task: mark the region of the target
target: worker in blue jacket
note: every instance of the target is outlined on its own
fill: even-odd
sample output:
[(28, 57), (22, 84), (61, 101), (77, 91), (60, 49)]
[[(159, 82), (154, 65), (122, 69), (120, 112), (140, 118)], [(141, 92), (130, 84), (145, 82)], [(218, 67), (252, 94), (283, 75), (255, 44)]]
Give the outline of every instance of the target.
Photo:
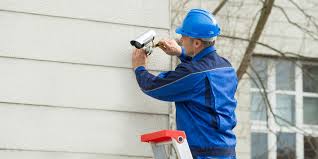
[(176, 29), (176, 33), (182, 36), (180, 40), (182, 47), (178, 45), (175, 40), (161, 40), (159, 43), (161, 48), (166, 54), (178, 56), (181, 62), (173, 71), (164, 72), (156, 76), (148, 72), (145, 67), (147, 57), (145, 51), (141, 49), (134, 50), (132, 57), (132, 63), (138, 83), (144, 93), (154, 98), (165, 101), (175, 102), (176, 108), (176, 119), (177, 129), (185, 131), (191, 152), (194, 159), (231, 159), (236, 158), (235, 145), (236, 147), (236, 137), (232, 129), (236, 126), (236, 120), (235, 109), (238, 101), (234, 98), (238, 83), (236, 73), (228, 60), (218, 55), (214, 46), (217, 37), (221, 30), (215, 19), (211, 13), (205, 10), (199, 9), (192, 9), (185, 18), (181, 26)]

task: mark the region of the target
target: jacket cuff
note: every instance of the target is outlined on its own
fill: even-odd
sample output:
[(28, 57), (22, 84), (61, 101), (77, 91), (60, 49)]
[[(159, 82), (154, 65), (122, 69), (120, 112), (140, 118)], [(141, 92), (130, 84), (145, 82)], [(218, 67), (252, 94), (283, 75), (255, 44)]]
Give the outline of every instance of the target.
[(182, 61), (180, 62), (184, 62), (191, 61), (192, 58), (191, 57), (186, 55), (186, 51), (184, 47), (182, 47), (182, 51), (180, 56), (178, 58)]
[(135, 68), (134, 69), (134, 70), (137, 75), (137, 72), (143, 71), (147, 69), (143, 66), (139, 66)]
[(185, 49), (184, 47), (181, 47), (182, 49), (181, 55), (178, 57), (181, 59), (185, 59), (186, 58)]

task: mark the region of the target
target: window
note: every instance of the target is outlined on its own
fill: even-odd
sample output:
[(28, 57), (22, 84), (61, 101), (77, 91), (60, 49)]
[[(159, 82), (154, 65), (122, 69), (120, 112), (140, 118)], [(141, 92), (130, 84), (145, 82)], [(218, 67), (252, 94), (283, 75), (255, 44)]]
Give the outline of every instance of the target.
[(316, 125), (318, 125), (318, 98), (304, 97), (303, 101), (304, 101), (303, 107), (304, 105), (303, 116), (303, 120), (305, 124)]
[(292, 124), (294, 125), (295, 123), (295, 107), (294, 96), (292, 95), (288, 95), (276, 94), (276, 101), (277, 101), (275, 109), (277, 115), (283, 118), (284, 119), (277, 118), (278, 122), (278, 124), (283, 125), (287, 123), (287, 125), (291, 123)]
[(251, 141), (253, 146), (251, 148), (252, 155), (252, 159), (266, 159), (268, 158), (267, 153), (268, 145), (267, 134), (265, 133), (252, 133), (251, 137)]
[(317, 116), (318, 108), (318, 95), (317, 97), (318, 89), (318, 66), (316, 65), (310, 65), (308, 64), (303, 66), (303, 92), (304, 90), (303, 105), (304, 108), (303, 113), (303, 120), (305, 124), (314, 125), (318, 125), (318, 114)]
[(277, 159), (296, 159), (296, 135), (292, 133), (278, 133), (277, 136)]
[[(252, 130), (251, 135), (251, 157), (263, 159), (275, 158), (280, 159), (294, 159), (298, 158), (311, 159), (318, 159), (318, 62), (314, 63), (310, 63), (305, 61), (299, 61), (288, 59), (276, 59), (268, 57), (259, 57), (255, 56), (252, 60), (249, 72), (251, 85), (251, 117)], [(275, 115), (270, 114), (272, 110)]]
[(306, 65), (304, 65), (302, 71), (303, 69), (303, 88), (304, 92), (313, 92), (318, 93), (318, 87), (317, 83), (318, 79), (318, 66)]
[[(253, 78), (254, 80), (255, 78), (255, 82), (251, 82), (252, 89), (253, 88), (262, 88), (261, 84), (264, 84), (264, 87), (267, 88), (267, 59), (265, 58), (255, 58), (252, 62), (253, 70), (251, 74)], [(259, 78), (261, 81), (261, 82), (258, 80)], [(256, 71), (257, 73), (257, 74), (255, 73)]]
[(305, 149), (304, 153), (305, 159), (317, 159), (318, 157), (317, 150), (318, 152), (318, 137), (315, 138), (313, 137), (304, 136), (304, 151)]
[(282, 60), (277, 62), (276, 63), (276, 89), (279, 90), (294, 90), (295, 88), (295, 66), (294, 62), (290, 61)]
[(254, 120), (266, 121), (266, 106), (264, 102), (262, 94), (258, 92), (253, 92), (251, 98), (251, 119)]

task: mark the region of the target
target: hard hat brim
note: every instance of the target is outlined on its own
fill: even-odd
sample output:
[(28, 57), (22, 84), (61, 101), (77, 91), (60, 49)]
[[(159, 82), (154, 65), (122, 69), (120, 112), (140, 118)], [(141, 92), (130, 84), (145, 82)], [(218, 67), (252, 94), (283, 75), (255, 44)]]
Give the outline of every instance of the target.
[(179, 27), (174, 31), (178, 34), (183, 35), (188, 37), (192, 37), (195, 38), (186, 32), (184, 32), (182, 27), (181, 26)]
[(179, 27), (174, 31), (178, 34), (184, 35), (184, 32), (183, 32), (181, 27)]
[(182, 35), (194, 38), (210, 38), (217, 37), (220, 33), (219, 31), (218, 33), (213, 35), (214, 34), (212, 34), (208, 36), (195, 36), (183, 31), (183, 28), (182, 27), (178, 27), (175, 31), (176, 33)]

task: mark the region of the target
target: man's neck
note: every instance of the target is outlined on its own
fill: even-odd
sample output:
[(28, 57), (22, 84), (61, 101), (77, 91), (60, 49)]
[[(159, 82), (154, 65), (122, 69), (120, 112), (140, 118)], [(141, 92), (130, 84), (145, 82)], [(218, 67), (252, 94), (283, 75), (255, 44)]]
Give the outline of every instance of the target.
[(191, 57), (193, 57), (200, 53), (201, 51), (205, 49), (205, 47), (201, 47), (197, 49), (196, 49)]

